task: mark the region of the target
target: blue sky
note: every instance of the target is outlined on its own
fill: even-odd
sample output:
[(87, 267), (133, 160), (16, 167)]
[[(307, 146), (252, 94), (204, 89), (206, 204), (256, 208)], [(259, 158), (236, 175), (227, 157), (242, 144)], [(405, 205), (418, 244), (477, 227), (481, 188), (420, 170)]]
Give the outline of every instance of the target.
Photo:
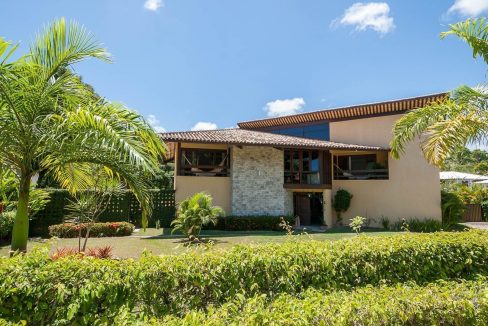
[(462, 84), (475, 85), (486, 81), (486, 67), (481, 60), (474, 60), (467, 45), (454, 37), (441, 41), (438, 36), (449, 24), (470, 17), (487, 15), (488, 0), (463, 0), (421, 1), (389, 0), (385, 2), (371, 2), (308, 0), (163, 0), (121, 0), (63, 1), (59, 0), (29, 1), (1, 0), (0, 36), (22, 43), (21, 51), (25, 51), (36, 32), (46, 23), (60, 17), (77, 20), (94, 33), (113, 55), (114, 63), (108, 64), (91, 60), (75, 68), (100, 94), (112, 100), (122, 102), (141, 113), (159, 129), (182, 130), (235, 126), (237, 122), (285, 114), (421, 95), (450, 90)]

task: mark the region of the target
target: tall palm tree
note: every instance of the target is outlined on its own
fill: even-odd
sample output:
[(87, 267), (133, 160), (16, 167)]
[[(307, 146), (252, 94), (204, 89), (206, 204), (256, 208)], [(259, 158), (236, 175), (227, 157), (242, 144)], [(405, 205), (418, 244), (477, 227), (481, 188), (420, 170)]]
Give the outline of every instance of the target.
[(25, 251), (28, 237), (28, 206), (31, 178), (40, 171), (45, 170), (64, 187), (72, 191), (89, 188), (93, 183), (90, 172), (95, 167), (102, 169), (112, 177), (118, 179), (133, 191), (143, 207), (143, 222), (151, 210), (147, 176), (158, 170), (158, 159), (164, 152), (164, 145), (141, 116), (120, 104), (112, 103), (100, 98), (81, 79), (73, 70), (73, 65), (88, 58), (94, 58), (110, 62), (110, 55), (85, 28), (74, 22), (67, 23), (62, 19), (49, 25), (39, 34), (26, 55), (17, 60), (9, 60), (18, 47), (0, 39), (0, 149), (0, 162), (15, 172), (19, 180), (19, 194), (17, 212), (13, 228), (11, 250)]
[[(473, 88), (466, 86), (461, 86), (443, 100), (428, 105), (410, 112), (397, 121), (393, 130), (394, 137), (391, 143), (392, 157), (399, 158), (403, 154), (407, 143), (420, 136), (421, 146), (425, 156), (429, 162), (441, 167), (447, 157), (459, 148), (471, 143), (488, 144), (488, 87), (480, 86)], [(451, 35), (455, 35), (467, 42), (473, 50), (473, 57), (480, 57), (488, 64), (488, 21), (484, 18), (472, 19), (450, 25), (449, 31), (442, 33), (441, 38)]]

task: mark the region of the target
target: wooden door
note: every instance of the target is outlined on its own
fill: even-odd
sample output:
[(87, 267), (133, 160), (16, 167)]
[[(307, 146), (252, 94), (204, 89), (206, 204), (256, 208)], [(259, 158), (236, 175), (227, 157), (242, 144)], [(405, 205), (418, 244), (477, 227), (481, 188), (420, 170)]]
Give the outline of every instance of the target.
[(301, 194), (296, 194), (295, 205), (295, 214), (299, 216), (301, 225), (310, 225), (311, 223), (311, 210), (310, 199), (307, 195)]

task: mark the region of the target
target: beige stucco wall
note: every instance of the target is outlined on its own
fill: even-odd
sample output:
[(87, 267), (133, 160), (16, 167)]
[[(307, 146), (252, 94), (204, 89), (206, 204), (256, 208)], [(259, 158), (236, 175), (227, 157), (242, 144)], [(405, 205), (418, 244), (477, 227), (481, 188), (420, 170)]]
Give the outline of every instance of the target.
[[(379, 223), (382, 216), (387, 217), (394, 221), (403, 218), (430, 218), (441, 219), (439, 169), (427, 163), (423, 156), (417, 140), (409, 144), (404, 155), (398, 160), (389, 157), (389, 180), (333, 180), (332, 192), (334, 193), (341, 188), (348, 190), (354, 196), (348, 211), (343, 214), (343, 220), (345, 224), (349, 223), (348, 219), (358, 215), (375, 219)], [(392, 129), (395, 122), (401, 115), (387, 116), (330, 123), (330, 131), (331, 141), (365, 145), (388, 147), (392, 136)]]
[[(180, 176), (175, 173), (175, 199), (177, 203), (199, 192), (203, 191), (209, 193), (213, 198), (214, 204), (223, 208), (227, 215), (231, 213), (231, 177), (216, 177), (194, 176)], [(200, 144), (188, 143), (182, 143), (180, 148), (198, 148), (221, 149), (227, 149), (227, 145)], [(175, 162), (178, 162), (178, 152), (175, 155)]]

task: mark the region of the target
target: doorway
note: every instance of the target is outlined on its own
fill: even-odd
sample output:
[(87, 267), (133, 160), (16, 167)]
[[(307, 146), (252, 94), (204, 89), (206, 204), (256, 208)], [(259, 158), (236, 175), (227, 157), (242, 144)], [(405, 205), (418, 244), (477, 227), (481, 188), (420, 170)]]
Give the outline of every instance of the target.
[(305, 226), (310, 225), (321, 225), (323, 217), (323, 196), (322, 192), (294, 192), (294, 215), (300, 217), (300, 224)]

